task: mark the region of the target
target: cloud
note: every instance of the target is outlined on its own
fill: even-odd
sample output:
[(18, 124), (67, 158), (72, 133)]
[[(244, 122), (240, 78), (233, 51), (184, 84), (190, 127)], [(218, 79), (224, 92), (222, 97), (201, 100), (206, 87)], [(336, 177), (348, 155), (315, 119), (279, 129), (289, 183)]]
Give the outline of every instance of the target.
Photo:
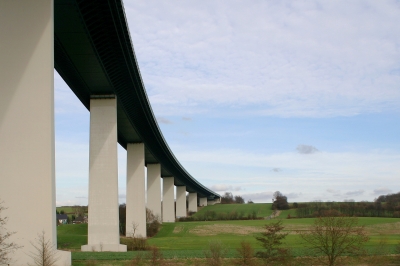
[(400, 94), (398, 87), (400, 77), (398, 69), (400, 36), (398, 28), (400, 21), (400, 10), (396, 1), (387, 1), (383, 3), (376, 1), (355, 1), (350, 3), (343, 1), (294, 2), (289, 4), (282, 2), (258, 1), (251, 5), (238, 1), (199, 1), (194, 4), (182, 1), (175, 5), (161, 4), (157, 1), (130, 1), (125, 3), (125, 10), (142, 75), (155, 113), (182, 115), (205, 112), (227, 114), (234, 112), (266, 116), (297, 117), (318, 117), (351, 116), (363, 113), (374, 113), (399, 110)]
[(213, 185), (209, 188), (212, 190), (220, 192), (224, 191), (225, 192), (239, 191), (242, 190), (240, 186), (236, 186), (221, 184), (215, 184), (217, 185)]
[(158, 123), (165, 124), (172, 124), (174, 123), (170, 120), (166, 118), (162, 117), (158, 117), (156, 118), (158, 122)]
[(340, 192), (340, 190), (330, 189), (325, 190), (329, 193), (335, 194), (339, 194)]
[(273, 192), (267, 191), (269, 192), (259, 192), (244, 194), (242, 196), (247, 202), (247, 200), (251, 200), (254, 202), (271, 202), (273, 197)]
[(392, 192), (392, 190), (387, 188), (381, 187), (383, 188), (378, 188), (373, 190), (373, 195), (383, 195), (388, 194)]
[(288, 199), (290, 202), (290, 200), (299, 198), (304, 194), (300, 192), (298, 193), (290, 192), (292, 193), (288, 193), (284, 194)]
[(280, 168), (272, 168), (272, 171), (275, 172), (280, 172), (283, 170)]
[(296, 149), (299, 152), (297, 153), (304, 154), (312, 154), (318, 152), (318, 149), (313, 146), (309, 145), (298, 145)]
[(349, 191), (345, 193), (344, 194), (344, 195), (349, 196), (358, 196), (363, 195), (365, 191), (363, 190), (358, 190), (354, 191)]
[(190, 117), (182, 117), (182, 120), (187, 121), (192, 121), (192, 118)]

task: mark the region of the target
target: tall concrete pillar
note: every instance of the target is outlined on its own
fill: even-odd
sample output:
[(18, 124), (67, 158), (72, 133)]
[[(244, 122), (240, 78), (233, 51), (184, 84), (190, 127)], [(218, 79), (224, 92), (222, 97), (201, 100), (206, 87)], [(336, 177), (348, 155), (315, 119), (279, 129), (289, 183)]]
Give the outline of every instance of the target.
[(207, 206), (207, 197), (203, 197), (199, 198), (199, 205), (204, 207)]
[[(38, 253), (31, 243), (37, 243), (35, 239), (44, 232), (45, 239), (50, 241), (55, 250), (57, 246), (55, 207), (55, 148), (54, 125), (54, 57), (53, 0), (39, 0), (35, 1), (0, 1), (0, 178), (0, 202), (3, 201), (2, 206), (8, 208), (1, 213), (2, 217), (8, 217), (8, 221), (5, 227), (9, 232), (17, 232), (7, 240), (22, 247), (11, 254), (12, 265), (27, 265), (34, 262), (29, 253)], [(57, 265), (71, 265), (71, 253), (59, 251), (57, 255), (58, 259)]]
[(146, 219), (145, 186), (145, 148), (143, 143), (129, 143), (127, 146), (127, 176), (126, 199), (126, 236), (131, 237), (147, 237), (146, 230)]
[(175, 222), (175, 215), (174, 188), (174, 177), (164, 177), (163, 180), (163, 204), (162, 215), (163, 213), (162, 220), (164, 222)]
[(88, 244), (81, 247), (82, 251), (126, 251), (126, 245), (120, 245), (119, 232), (118, 184), (117, 142), (117, 118), (116, 99), (112, 95), (101, 95), (99, 96), (92, 96), (90, 103), (90, 136), (89, 159), (89, 194), (88, 217)]
[(197, 193), (193, 192), (189, 193), (189, 202), (188, 211), (191, 212), (197, 212)]
[(177, 186), (176, 189), (176, 217), (185, 217), (187, 216), (186, 205), (186, 186)]
[(152, 211), (154, 215), (158, 216), (161, 223), (161, 165), (159, 164), (148, 164), (147, 167), (147, 208), (148, 208)]

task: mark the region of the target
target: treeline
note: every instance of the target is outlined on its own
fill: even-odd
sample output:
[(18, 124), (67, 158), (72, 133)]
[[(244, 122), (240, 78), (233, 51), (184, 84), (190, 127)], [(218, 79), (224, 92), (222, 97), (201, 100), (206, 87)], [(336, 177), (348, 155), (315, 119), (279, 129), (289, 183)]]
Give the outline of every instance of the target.
[(246, 215), (244, 212), (230, 211), (232, 212), (218, 212), (218, 213), (214, 211), (207, 211), (203, 213), (198, 213), (194, 215), (187, 217), (182, 217), (177, 220), (180, 221), (209, 221), (230, 220), (249, 220), (264, 219), (261, 217), (257, 217), (257, 213), (258, 212), (254, 211), (251, 213)]
[(230, 192), (226, 192), (221, 198), (221, 204), (243, 204), (245, 203), (244, 198), (239, 195), (233, 196), (234, 195)]
[(400, 218), (400, 207), (399, 202), (391, 204), (387, 204), (389, 203), (376, 200), (375, 202), (322, 202), (300, 203), (294, 203), (292, 207), (296, 208), (296, 217), (300, 218), (321, 217), (334, 214), (337, 216), (341, 215), (363, 217), (387, 217)]

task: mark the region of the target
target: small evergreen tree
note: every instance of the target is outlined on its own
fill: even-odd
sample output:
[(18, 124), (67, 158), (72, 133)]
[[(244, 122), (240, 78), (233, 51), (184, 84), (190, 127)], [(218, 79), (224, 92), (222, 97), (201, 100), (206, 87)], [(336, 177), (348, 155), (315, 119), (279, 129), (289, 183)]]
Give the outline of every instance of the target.
[(280, 219), (278, 221), (265, 225), (265, 232), (261, 233), (261, 236), (255, 238), (262, 243), (260, 243), (264, 249), (263, 251), (258, 251), (256, 254), (257, 257), (262, 258), (265, 262), (269, 264), (280, 263), (285, 260), (286, 260), (289, 254), (289, 250), (281, 247), (285, 238), (288, 233), (281, 233), (284, 228)]

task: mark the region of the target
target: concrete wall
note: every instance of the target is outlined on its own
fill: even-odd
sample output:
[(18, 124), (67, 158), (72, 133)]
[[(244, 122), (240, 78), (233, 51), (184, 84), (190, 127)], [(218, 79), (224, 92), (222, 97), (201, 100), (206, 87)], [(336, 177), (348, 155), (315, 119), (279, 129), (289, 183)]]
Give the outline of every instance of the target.
[(163, 177), (163, 214), (162, 221), (165, 222), (175, 222), (175, 212), (174, 191), (174, 177)]
[[(146, 218), (145, 187), (145, 171), (144, 158), (145, 148), (143, 143), (130, 144), (127, 145), (127, 171), (126, 204), (126, 236), (132, 237), (135, 232), (135, 237), (147, 237), (146, 230)], [(137, 227), (134, 233), (134, 226)]]
[(176, 217), (185, 217), (187, 216), (186, 199), (186, 186), (177, 186), (176, 189)]
[[(8, 209), (2, 212), (0, 216), (9, 218), (5, 228), (11, 232), (16, 232), (9, 240), (23, 247), (17, 250), (12, 256), (12, 265), (26, 265), (33, 262), (29, 254), (36, 251), (30, 242), (34, 243), (39, 233), (45, 232), (45, 238), (51, 241), (55, 249), (57, 245), (55, 207), (55, 159), (54, 124), (54, 82), (53, 78), (54, 64), (53, 37), (53, 0), (23, 1), (10, 1), (0, 0), (0, 159), (0, 200)], [(58, 265), (71, 265), (71, 258), (69, 252), (58, 252)]]

